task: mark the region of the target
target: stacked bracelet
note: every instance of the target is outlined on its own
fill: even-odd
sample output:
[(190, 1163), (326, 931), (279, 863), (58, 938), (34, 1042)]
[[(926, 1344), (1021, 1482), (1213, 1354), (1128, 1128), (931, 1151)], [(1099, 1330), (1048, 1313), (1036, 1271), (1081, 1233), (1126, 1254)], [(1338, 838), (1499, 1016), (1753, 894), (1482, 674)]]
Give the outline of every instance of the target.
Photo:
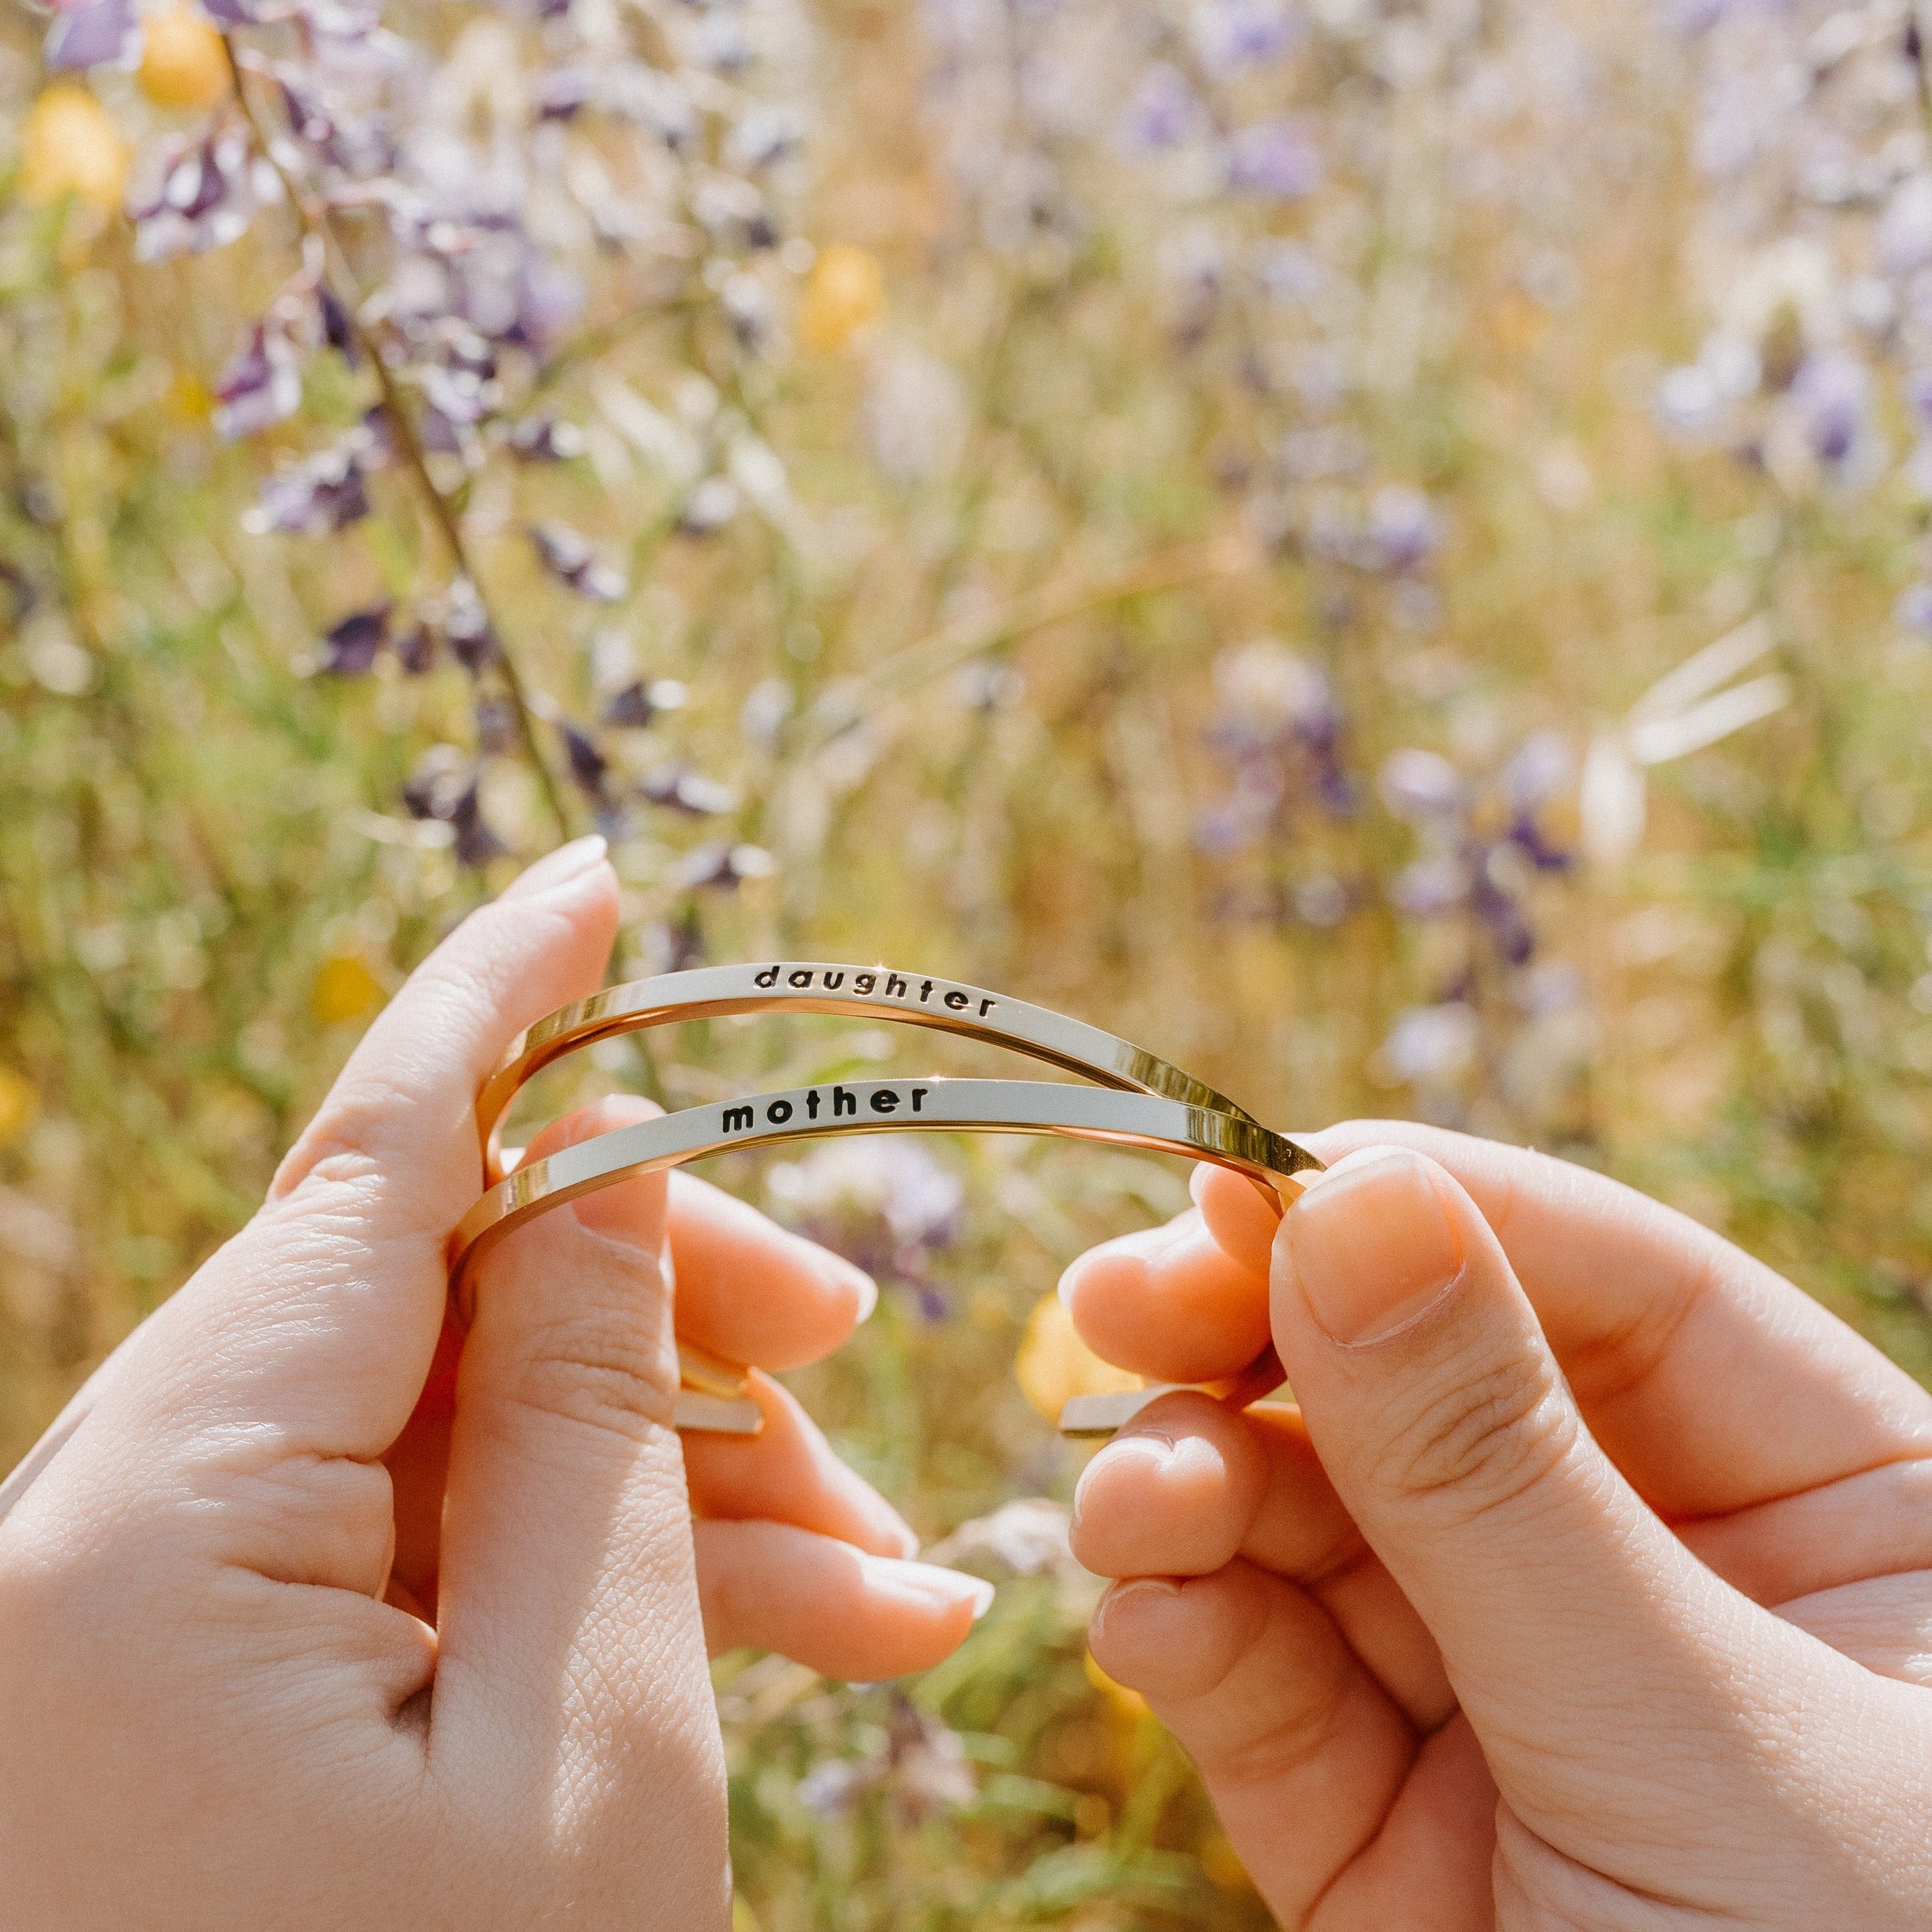
[[(1189, 1156), (1243, 1174), (1280, 1213), (1321, 1164), (1300, 1145), (1265, 1128), (1216, 1090), (1126, 1041), (1050, 1010), (963, 984), (875, 968), (781, 962), (711, 968), (620, 986), (560, 1010), (530, 1028), (510, 1049), (479, 1095), (477, 1118), (490, 1186), (461, 1222), (452, 1242), (452, 1293), (460, 1319), (471, 1316), (478, 1264), (497, 1240), (550, 1208), (620, 1181), (725, 1152), (853, 1132), (988, 1131), (1061, 1136)], [(520, 1085), (558, 1058), (592, 1042), (691, 1018), (776, 1011), (874, 1017), (940, 1029), (1016, 1050), (1100, 1083), (1094, 1088), (1034, 1082), (940, 1078), (827, 1083), (690, 1108), (601, 1135), (498, 1178), (501, 1120)], [(763, 1418), (746, 1390), (746, 1370), (680, 1342), (680, 1428), (754, 1433)], [(1108, 1435), (1165, 1387), (1070, 1400), (1059, 1418), (1064, 1433)], [(1271, 1349), (1230, 1383), (1208, 1385), (1221, 1400), (1244, 1406), (1281, 1381)]]

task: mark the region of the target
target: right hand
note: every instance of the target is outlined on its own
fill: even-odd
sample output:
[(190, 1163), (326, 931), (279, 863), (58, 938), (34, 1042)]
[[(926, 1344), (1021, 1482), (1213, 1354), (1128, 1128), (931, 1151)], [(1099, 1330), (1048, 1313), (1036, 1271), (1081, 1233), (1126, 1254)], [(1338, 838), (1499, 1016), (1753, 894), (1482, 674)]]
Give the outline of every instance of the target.
[(1083, 1256), (1062, 1285), (1078, 1328), (1104, 1357), (1160, 1380), (1202, 1381), (1235, 1372), (1272, 1334), (1299, 1406), (1231, 1412), (1191, 1392), (1163, 1397), (1095, 1456), (1078, 1487), (1073, 1539), (1081, 1562), (1112, 1578), (1090, 1638), (1100, 1667), (1143, 1694), (1196, 1760), (1233, 1844), (1282, 1925), (1304, 1932), (1664, 1932), (1720, 1925), (1812, 1932), (1922, 1932), (1932, 1924), (1932, 1397), (1802, 1292), (1706, 1228), (1598, 1176), (1532, 1154), (1404, 1124), (1368, 1122), (1314, 1137), (1330, 1168), (1276, 1224), (1244, 1181), (1212, 1168), (1197, 1175), (1197, 1214)]

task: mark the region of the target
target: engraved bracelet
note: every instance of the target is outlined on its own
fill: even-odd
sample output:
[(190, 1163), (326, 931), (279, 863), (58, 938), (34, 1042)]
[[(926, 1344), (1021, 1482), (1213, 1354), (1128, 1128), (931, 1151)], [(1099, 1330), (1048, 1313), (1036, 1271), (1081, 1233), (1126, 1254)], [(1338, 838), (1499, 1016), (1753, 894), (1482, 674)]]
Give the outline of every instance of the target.
[[(490, 1246), (550, 1208), (625, 1180), (740, 1148), (760, 1148), (855, 1132), (986, 1131), (1055, 1135), (1192, 1156), (1244, 1174), (1278, 1213), (1298, 1195), (1319, 1162), (1300, 1146), (1239, 1113), (1156, 1094), (1042, 1082), (929, 1077), (919, 1080), (831, 1082), (688, 1108), (604, 1133), (530, 1164), (492, 1186), (466, 1214), (452, 1239), (452, 1292), (460, 1319), (472, 1315), (476, 1269)], [(754, 1433), (760, 1412), (743, 1391), (742, 1371), (680, 1344), (680, 1427)], [(1074, 1399), (1061, 1413), (1064, 1433), (1108, 1435), (1163, 1388)], [(1270, 1348), (1230, 1382), (1208, 1386), (1220, 1399), (1241, 1406), (1280, 1384), (1282, 1372)]]
[(1062, 1014), (974, 986), (883, 968), (788, 962), (713, 967), (619, 985), (558, 1010), (532, 1026), (512, 1046), (482, 1088), (476, 1110), (489, 1181), (502, 1178), (500, 1142), (502, 1120), (518, 1089), (541, 1070), (578, 1048), (634, 1031), (703, 1018), (782, 1012), (886, 1020), (938, 1029), (1018, 1052), (1117, 1090), (1152, 1094), (1246, 1120), (1246, 1111), (1214, 1089), (1129, 1042)]

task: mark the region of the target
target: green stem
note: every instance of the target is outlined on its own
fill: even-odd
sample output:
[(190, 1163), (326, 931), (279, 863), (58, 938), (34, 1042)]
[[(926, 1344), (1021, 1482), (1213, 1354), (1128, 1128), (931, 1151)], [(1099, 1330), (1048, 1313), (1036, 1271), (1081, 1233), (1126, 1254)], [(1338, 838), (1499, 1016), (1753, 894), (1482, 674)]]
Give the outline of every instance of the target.
[(244, 70), (230, 34), (222, 36), (236, 102), (261, 154), (273, 170), (288, 200), (301, 236), (320, 247), (325, 264), (340, 283), (352, 338), (374, 370), (386, 419), (403, 464), (415, 479), (449, 554), (453, 568), (466, 579), (478, 598), (497, 648), (496, 662), (515, 718), (519, 739), (538, 784), (545, 806), (562, 839), (568, 840), (575, 828), (537, 736), (536, 714), (520, 670), (488, 602), (455, 512), (431, 475), (413, 417), (373, 334), (362, 322), (355, 281), (326, 210), (312, 214), (295, 182), (284, 169), (245, 89)]

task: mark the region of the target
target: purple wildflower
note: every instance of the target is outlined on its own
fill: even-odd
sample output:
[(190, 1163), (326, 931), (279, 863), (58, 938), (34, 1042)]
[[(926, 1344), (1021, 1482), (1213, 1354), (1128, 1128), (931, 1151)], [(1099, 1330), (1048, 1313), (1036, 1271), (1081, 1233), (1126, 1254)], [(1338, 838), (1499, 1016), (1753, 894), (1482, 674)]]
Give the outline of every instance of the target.
[(1396, 752), (1384, 763), (1378, 785), (1388, 808), (1397, 817), (1420, 826), (1456, 818), (1466, 808), (1469, 794), (1467, 783), (1455, 766), (1439, 754), (1416, 748)]
[(438, 637), (433, 625), (420, 619), (394, 644), (395, 656), (404, 673), (414, 677), (424, 675), (434, 668), (438, 652)]
[(92, 0), (92, 3), (61, 11), (47, 34), (44, 53), (44, 63), (50, 70), (86, 69), (103, 65), (132, 66), (138, 58), (141, 43), (140, 23), (129, 0)]
[(177, 149), (164, 168), (158, 190), (152, 201), (131, 206), (137, 259), (150, 262), (186, 254), (200, 254), (228, 245), (246, 232), (259, 206), (280, 198), (280, 187), (265, 164), (254, 160), (246, 133), (230, 127)]
[(1370, 502), (1366, 536), (1371, 568), (1397, 573), (1414, 570), (1427, 559), (1441, 540), (1439, 520), (1428, 497), (1422, 490), (1406, 484), (1388, 484), (1376, 490)]
[(338, 621), (322, 638), (320, 669), (329, 674), (351, 677), (368, 674), (388, 639), (392, 607), (386, 604), (356, 612)]
[(255, 534), (272, 531), (314, 536), (337, 532), (368, 515), (370, 508), (364, 472), (356, 452), (346, 446), (323, 451), (272, 477), (262, 488), (256, 507), (244, 518), (244, 526)]
[(874, 1274), (916, 1283), (926, 1277), (934, 1257), (952, 1244), (959, 1231), (965, 1193), (959, 1180), (921, 1142), (911, 1136), (888, 1136), (836, 1141), (814, 1148), (800, 1161), (774, 1166), (767, 1183), (773, 1202), (806, 1232)]
[(403, 795), (406, 807), (416, 818), (449, 824), (454, 835), (454, 848), (460, 862), (478, 869), (506, 849), (481, 815), (478, 776), (473, 765), (456, 746), (445, 744), (431, 747), (404, 786)]
[(661, 713), (682, 707), (688, 696), (687, 687), (675, 680), (656, 680), (648, 682), (635, 680), (620, 688), (607, 702), (602, 721), (608, 726), (630, 729), (647, 728)]
[(573, 781), (588, 796), (601, 802), (606, 800), (609, 760), (584, 731), (566, 720), (557, 726), (565, 747), (568, 766)]
[(216, 384), (215, 429), (224, 440), (236, 440), (257, 434), (294, 413), (302, 399), (302, 380), (295, 348), (283, 331), (268, 322), (254, 324), (245, 344), (223, 370)]
[(1144, 154), (1172, 148), (1198, 135), (1208, 124), (1201, 104), (1184, 74), (1170, 63), (1158, 61), (1148, 68), (1126, 107), (1122, 135), (1127, 146)]
[(1322, 183), (1322, 157), (1310, 131), (1298, 122), (1277, 121), (1255, 124), (1237, 131), (1229, 140), (1227, 160), (1228, 178), (1232, 186), (1273, 200), (1293, 200), (1312, 194)]
[(1844, 466), (1863, 442), (1870, 410), (1871, 382), (1868, 370), (1855, 358), (1841, 351), (1824, 351), (1807, 356), (1791, 384), (1791, 399), (1799, 411), (1810, 448), (1820, 461), (1828, 466)]
[(735, 810), (739, 802), (738, 795), (732, 787), (686, 767), (677, 766), (650, 775), (640, 784), (639, 794), (651, 803), (691, 816), (716, 816)]
[(442, 625), (442, 634), (459, 662), (474, 674), (501, 656), (501, 646), (480, 596), (467, 578), (458, 578), (451, 584)]
[(590, 542), (576, 530), (557, 523), (532, 526), (530, 535), (542, 563), (552, 576), (581, 596), (596, 602), (616, 602), (628, 594), (629, 584), (618, 571), (598, 561)]

